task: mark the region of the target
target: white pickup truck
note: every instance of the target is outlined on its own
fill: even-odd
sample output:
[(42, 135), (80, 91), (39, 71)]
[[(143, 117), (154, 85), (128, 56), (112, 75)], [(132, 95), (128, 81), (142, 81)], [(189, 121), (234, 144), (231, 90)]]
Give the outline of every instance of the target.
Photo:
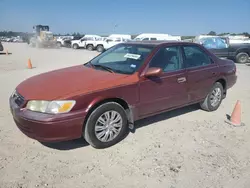
[(91, 45), (88, 44), (90, 44), (89, 41), (95, 41), (101, 38), (101, 36), (95, 35), (85, 35), (85, 36), (78, 40), (72, 40), (71, 43), (71, 47), (74, 49), (83, 48), (87, 48), (88, 50), (92, 50), (95, 48)]
[(58, 37), (57, 40), (57, 46), (60, 47), (65, 46), (64, 40), (65, 42), (65, 40), (69, 40), (73, 39), (73, 36), (60, 36), (62, 37)]
[(109, 37), (104, 40), (87, 41), (86, 43), (87, 49), (89, 49), (88, 46), (91, 46), (92, 49), (95, 49), (99, 52), (103, 52), (103, 51), (108, 49), (112, 47), (117, 44), (128, 41), (128, 39), (124, 39), (123, 37)]

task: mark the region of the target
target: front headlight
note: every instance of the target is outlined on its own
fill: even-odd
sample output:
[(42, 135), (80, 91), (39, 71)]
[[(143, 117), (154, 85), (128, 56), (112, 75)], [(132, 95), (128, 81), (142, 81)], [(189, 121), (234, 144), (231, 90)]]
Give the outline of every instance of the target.
[(28, 102), (26, 106), (26, 109), (33, 111), (45, 113), (55, 114), (62, 113), (66, 113), (70, 111), (74, 106), (76, 102), (73, 100), (68, 100), (54, 101), (36, 100), (32, 100)]

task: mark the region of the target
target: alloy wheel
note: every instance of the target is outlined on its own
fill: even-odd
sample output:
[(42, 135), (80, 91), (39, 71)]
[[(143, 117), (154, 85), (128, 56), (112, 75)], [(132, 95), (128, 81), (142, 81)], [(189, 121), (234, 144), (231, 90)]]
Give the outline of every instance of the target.
[(113, 111), (108, 111), (102, 114), (97, 120), (95, 126), (95, 135), (98, 140), (102, 142), (108, 142), (114, 140), (119, 134), (122, 128), (122, 126), (123, 124), (121, 115), (116, 111), (111, 110)]
[(222, 96), (222, 92), (220, 88), (215, 88), (212, 92), (210, 96), (210, 101), (212, 106), (215, 107), (220, 103)]

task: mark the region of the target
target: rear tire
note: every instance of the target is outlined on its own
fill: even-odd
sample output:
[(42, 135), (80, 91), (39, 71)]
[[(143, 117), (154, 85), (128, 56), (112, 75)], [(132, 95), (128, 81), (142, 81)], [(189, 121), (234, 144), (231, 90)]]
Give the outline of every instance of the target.
[(96, 48), (98, 52), (103, 52), (104, 51), (104, 47), (102, 45), (98, 45)]
[(203, 110), (211, 112), (212, 111), (214, 111), (218, 109), (223, 99), (223, 95), (224, 91), (222, 84), (218, 82), (216, 82), (213, 86), (203, 102), (200, 103), (200, 106)]
[(92, 44), (88, 44), (90, 45), (87, 45), (86, 49), (90, 51), (93, 51), (94, 47)]
[[(83, 134), (85, 139), (92, 147), (100, 149), (109, 147), (114, 145), (123, 139), (128, 129), (128, 120), (125, 111), (123, 107), (117, 103), (113, 102), (109, 102), (101, 105), (94, 110), (90, 115), (87, 120)], [(113, 116), (113, 113), (117, 115)], [(101, 119), (103, 121), (97, 121)], [(99, 134), (101, 133), (106, 133), (104, 134)], [(108, 136), (105, 138), (106, 134)], [(99, 129), (101, 128), (102, 130)], [(99, 136), (102, 135), (104, 136)]]
[(244, 52), (241, 52), (237, 54), (236, 57), (236, 62), (242, 64), (248, 63), (249, 59), (249, 55), (248, 54)]

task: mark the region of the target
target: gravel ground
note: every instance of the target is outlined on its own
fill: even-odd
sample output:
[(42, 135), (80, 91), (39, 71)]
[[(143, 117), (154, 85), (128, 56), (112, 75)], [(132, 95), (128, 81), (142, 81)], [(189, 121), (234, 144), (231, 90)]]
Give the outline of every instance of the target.
[[(51, 70), (84, 63), (98, 53), (84, 50), (63, 49), (33, 49), (24, 44), (2, 43), (11, 55), (0, 54), (0, 100), (1, 104), (0, 109), (0, 188), (32, 188), (37, 187), (60, 188), (79, 187), (98, 188), (112, 187), (117, 188), (133, 187), (140, 188), (150, 188), (154, 187), (161, 188), (199, 188), (203, 187), (224, 188), (250, 188), (250, 137), (249, 133), (250, 117), (248, 109), (250, 105), (250, 66), (237, 65), (238, 77), (238, 82), (228, 93), (227, 97), (217, 111), (210, 113), (202, 111), (195, 105), (166, 113), (136, 122), (136, 131), (130, 134), (120, 143), (110, 148), (103, 150), (98, 150), (88, 146), (83, 139), (53, 144), (44, 145), (23, 135), (15, 125), (9, 110), (8, 98), (18, 83), (31, 76)], [(237, 100), (241, 100), (242, 108), (242, 120), (246, 126), (234, 127), (225, 123), (226, 114), (230, 115)], [(35, 69), (26, 69), (29, 57)]]

